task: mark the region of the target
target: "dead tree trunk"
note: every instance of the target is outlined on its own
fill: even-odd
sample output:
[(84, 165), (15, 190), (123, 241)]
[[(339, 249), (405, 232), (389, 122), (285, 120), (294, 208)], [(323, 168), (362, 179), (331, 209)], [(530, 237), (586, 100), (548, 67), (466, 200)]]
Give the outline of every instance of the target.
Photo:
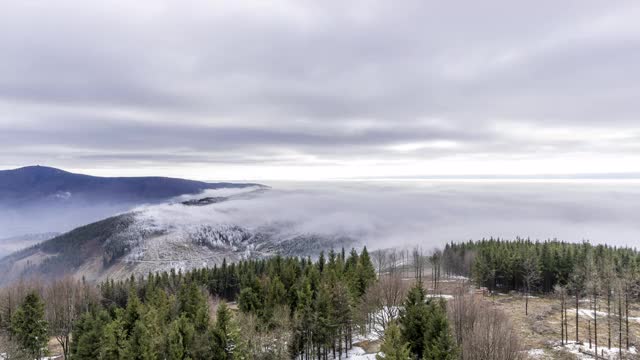
[(575, 327), (576, 343), (580, 342), (579, 341), (579, 294), (576, 290), (575, 297), (575, 302), (576, 306), (575, 315)]
[(607, 316), (608, 336), (608, 348), (610, 351), (611, 347), (611, 319), (610, 314), (611, 290), (609, 286), (607, 289)]
[(594, 340), (595, 346), (596, 360), (598, 356), (598, 354), (597, 356), (598, 350), (598, 342), (597, 321), (597, 296), (595, 292), (593, 297), (594, 301), (593, 307), (594, 321)]
[(622, 307), (622, 296), (618, 290), (618, 305), (619, 325), (619, 358), (622, 359), (622, 324), (623, 320)]
[(626, 288), (625, 293), (625, 315), (626, 321), (625, 319), (626, 327), (626, 349), (628, 352), (629, 348), (629, 308), (628, 297), (629, 293), (628, 289), (628, 285), (625, 285)]
[(564, 295), (561, 299), (561, 323), (560, 321), (561, 329), (561, 345), (564, 345), (565, 343), (565, 337), (564, 326), (565, 320)]

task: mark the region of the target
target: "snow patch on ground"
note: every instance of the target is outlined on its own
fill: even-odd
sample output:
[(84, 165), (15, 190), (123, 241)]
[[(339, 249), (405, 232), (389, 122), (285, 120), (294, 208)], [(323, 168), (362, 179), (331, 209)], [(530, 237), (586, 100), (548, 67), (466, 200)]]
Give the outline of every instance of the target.
[[(569, 352), (574, 355), (579, 359), (593, 359), (595, 354), (595, 345), (590, 350), (588, 344), (582, 344), (571, 341), (564, 345), (558, 344), (552, 348), (557, 351), (564, 350)], [(606, 347), (598, 347), (598, 356), (604, 355), (605, 358), (617, 358), (620, 350), (618, 348), (612, 347), (610, 350)], [(636, 347), (630, 347), (629, 352), (625, 349), (621, 350), (623, 354), (631, 354), (635, 355), (638, 354)]]
[[(344, 357), (344, 353), (342, 359), (348, 359), (369, 360), (375, 360), (376, 358), (376, 354), (367, 354), (363, 348), (357, 346), (353, 346), (353, 348), (349, 351), (348, 356)], [(334, 360), (334, 359), (338, 359), (338, 357), (332, 358), (330, 355), (329, 359)]]
[(544, 349), (531, 349), (526, 352), (529, 359), (544, 359), (546, 356)]
[[(56, 355), (58, 356), (47, 357), (43, 357), (42, 360), (57, 360), (62, 359), (62, 356), (60, 355)], [(6, 358), (6, 353), (0, 353), (0, 360), (5, 360)]]
[(449, 299), (453, 299), (454, 297), (455, 296), (444, 294), (427, 294), (426, 297), (429, 298), (436, 298)]
[[(579, 309), (578, 312), (580, 316), (591, 319), (594, 319), (594, 314), (593, 310), (585, 309)], [(596, 311), (595, 313), (598, 317), (599, 318), (605, 318), (607, 317), (607, 313), (602, 311)], [(640, 317), (629, 317), (629, 320), (632, 321), (640, 322)], [(568, 309), (567, 311), (570, 313), (575, 313), (575, 309)], [(618, 316), (612, 312), (610, 315), (613, 318), (617, 318)]]

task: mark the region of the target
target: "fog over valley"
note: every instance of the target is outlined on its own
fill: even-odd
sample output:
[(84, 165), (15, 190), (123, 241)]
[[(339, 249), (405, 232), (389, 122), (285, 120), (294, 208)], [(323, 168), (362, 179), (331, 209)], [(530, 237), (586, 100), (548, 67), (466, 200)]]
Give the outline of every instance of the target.
[[(257, 225), (272, 222), (295, 222), (297, 231), (349, 235), (375, 248), (420, 244), (427, 249), (450, 241), (461, 241), (486, 237), (514, 238), (518, 236), (541, 240), (557, 238), (566, 241), (579, 242), (583, 240), (625, 246), (635, 246), (640, 232), (640, 185), (634, 181), (600, 181), (594, 182), (577, 180), (555, 181), (509, 181), (477, 180), (473, 181), (426, 180), (394, 182), (266, 182), (273, 188), (255, 197), (221, 203), (211, 207), (189, 208), (189, 215), (184, 219), (204, 219), (237, 224)], [(176, 215), (167, 210), (168, 218)]]
[[(420, 245), (428, 249), (453, 241), (497, 237), (510, 239), (521, 237), (544, 240), (553, 238), (574, 242), (587, 241), (625, 246), (635, 246), (640, 227), (640, 188), (635, 181), (601, 180), (597, 181), (575, 180), (542, 181), (528, 180), (412, 180), (406, 181), (274, 182), (266, 182), (272, 187), (268, 190), (256, 188), (207, 190), (203, 193), (179, 196), (159, 205), (116, 204), (110, 205), (67, 204), (62, 211), (48, 206), (13, 209), (0, 207), (0, 238), (14, 237), (0, 242), (0, 255), (41, 240), (42, 236), (31, 237), (22, 235), (65, 232), (77, 226), (131, 210), (139, 212), (143, 218), (152, 219), (154, 226), (165, 228), (178, 226), (219, 225), (235, 225), (254, 229), (264, 226), (274, 226), (285, 229), (287, 234), (320, 234), (330, 236), (346, 236), (374, 248)], [(181, 206), (180, 202), (208, 197), (228, 197), (227, 201), (204, 206)]]
[(640, 64), (640, 1), (570, 1), (289, 0), (0, 0), (0, 360), (109, 360), (113, 359), (186, 360), (585, 360), (640, 358)]

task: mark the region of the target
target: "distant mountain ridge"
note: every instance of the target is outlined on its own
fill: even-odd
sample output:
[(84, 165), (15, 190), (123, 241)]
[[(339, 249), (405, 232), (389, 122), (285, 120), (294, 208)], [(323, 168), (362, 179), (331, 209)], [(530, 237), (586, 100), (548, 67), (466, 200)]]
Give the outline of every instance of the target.
[[(285, 256), (316, 256), (322, 251), (354, 245), (358, 240), (339, 234), (333, 235), (294, 231), (292, 224), (268, 222), (259, 226), (246, 226), (240, 223), (217, 222), (213, 216), (202, 217), (203, 223), (189, 221), (196, 211), (210, 210), (209, 214), (214, 215), (216, 207), (235, 199), (243, 201), (252, 196), (260, 196), (263, 190), (254, 190), (249, 193), (217, 198), (215, 202), (205, 198), (193, 202), (156, 205), (111, 217), (80, 227), (4, 257), (0, 259), (0, 286), (21, 278), (34, 277), (47, 280), (69, 275), (95, 282), (107, 279), (124, 279), (132, 276), (142, 276), (152, 272), (174, 269), (186, 270), (203, 267), (219, 265), (224, 261), (232, 262), (250, 258), (262, 258), (278, 254)], [(163, 213), (170, 214), (171, 218), (164, 218)]]
[(165, 177), (100, 177), (73, 173), (51, 167), (41, 166), (29, 166), (17, 169), (0, 171), (0, 205), (22, 205), (40, 201), (53, 202), (62, 202), (72, 200), (111, 202), (125, 201), (130, 203), (159, 201), (185, 194), (196, 194), (208, 189), (231, 188), (238, 188), (261, 185), (246, 183), (213, 183)]
[(61, 234), (54, 232), (47, 232), (49, 233), (28, 234), (0, 239), (0, 259), (10, 253), (22, 248), (48, 240)]

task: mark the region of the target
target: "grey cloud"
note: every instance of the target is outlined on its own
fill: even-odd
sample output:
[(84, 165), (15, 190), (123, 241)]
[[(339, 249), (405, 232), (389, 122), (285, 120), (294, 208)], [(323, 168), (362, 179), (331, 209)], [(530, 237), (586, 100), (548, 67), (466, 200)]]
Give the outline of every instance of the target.
[[(156, 156), (166, 148), (164, 163), (224, 161), (234, 163), (286, 161), (281, 153), (306, 154), (331, 161), (366, 156), (383, 160), (406, 157), (433, 158), (455, 154), (535, 154), (585, 152), (635, 154), (631, 139), (606, 146), (594, 140), (512, 139), (494, 123), (530, 124), (536, 127), (589, 127), (595, 129), (637, 129), (640, 103), (636, 101), (640, 76), (640, 32), (635, 15), (640, 13), (637, 2), (568, 1), (561, 6), (551, 0), (527, 4), (496, 0), (481, 3), (413, 1), (298, 2), (284, 1), (268, 6), (252, 2), (150, 1), (99, 3), (69, 0), (58, 2), (12, 2), (0, 13), (0, 102), (12, 105), (0, 112), (0, 166), (18, 161), (38, 162), (46, 152), (80, 168), (96, 158), (125, 166), (137, 160), (163, 162)], [(386, 146), (439, 140), (460, 143), (459, 149), (425, 149), (399, 154), (389, 153)], [(48, 150), (42, 152), (11, 150), (35, 144)], [(112, 111), (146, 114), (142, 119), (130, 114), (114, 118)], [(425, 119), (436, 119), (448, 126), (423, 125)], [(69, 110), (78, 108), (88, 115), (81, 117)], [(160, 116), (172, 125), (149, 120)], [(266, 156), (257, 160), (255, 152)]]
[(291, 223), (292, 231), (306, 233), (320, 233), (332, 235), (349, 235), (372, 247), (386, 247), (419, 244), (428, 249), (452, 241), (463, 241), (488, 237), (514, 238), (518, 236), (541, 240), (553, 238), (575, 242), (589, 240), (598, 243), (633, 246), (639, 227), (637, 220), (639, 193), (633, 186), (617, 185), (582, 185), (554, 183), (532, 184), (483, 182), (473, 183), (404, 182), (400, 183), (362, 183), (301, 185), (273, 183), (275, 189), (255, 198), (224, 202), (210, 207), (190, 208), (180, 212), (168, 206), (149, 207), (149, 216), (153, 216), (155, 222), (169, 226), (176, 223), (206, 223), (241, 224), (248, 227), (258, 227), (265, 224)]

